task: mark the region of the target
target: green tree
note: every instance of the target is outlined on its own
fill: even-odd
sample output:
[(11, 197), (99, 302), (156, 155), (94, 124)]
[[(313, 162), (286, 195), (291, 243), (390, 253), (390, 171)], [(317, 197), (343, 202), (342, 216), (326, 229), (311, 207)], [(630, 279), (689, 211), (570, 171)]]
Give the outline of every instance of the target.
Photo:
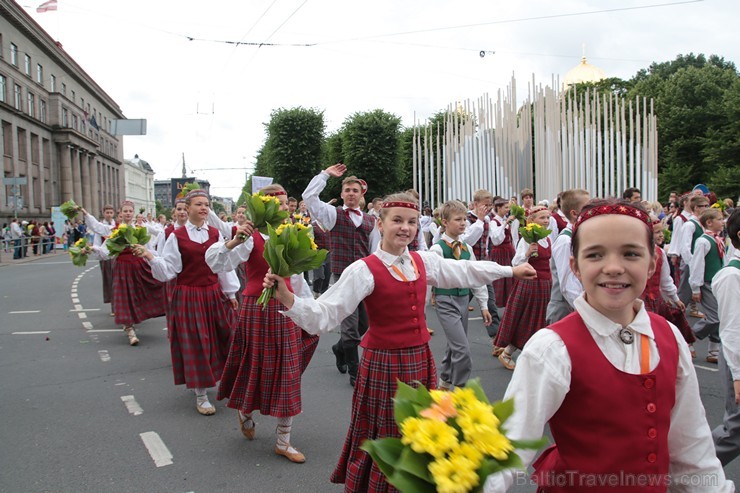
[(161, 202), (160, 200), (155, 200), (155, 208), (157, 217), (160, 215), (164, 214), (169, 221), (171, 218), (171, 209), (169, 208), (165, 208)]

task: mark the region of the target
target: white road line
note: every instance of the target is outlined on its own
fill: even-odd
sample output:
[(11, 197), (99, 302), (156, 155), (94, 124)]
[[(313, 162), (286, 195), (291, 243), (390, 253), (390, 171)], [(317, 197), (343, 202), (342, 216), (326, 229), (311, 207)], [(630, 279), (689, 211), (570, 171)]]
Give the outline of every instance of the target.
[(469, 317), (468, 320), (481, 320), (484, 318), (480, 317)]
[[(73, 297), (72, 300), (72, 301), (74, 304), (78, 304), (80, 303), (80, 299), (76, 297)], [(74, 296), (76, 295), (72, 295)]]
[(87, 318), (87, 314), (83, 312), (78, 312), (77, 314), (80, 319), (85, 319)]
[(85, 309), (81, 308), (81, 305), (79, 305), (80, 307), (78, 310), (77, 308), (69, 310), (71, 312), (85, 312), (96, 311), (100, 311), (100, 309), (99, 308), (89, 309)]
[(135, 416), (141, 415), (143, 413), (143, 409), (140, 406), (136, 401), (133, 395), (128, 395), (124, 396), (121, 396), (121, 399), (124, 403), (129, 413)]
[(10, 334), (15, 335), (32, 335), (47, 334), (51, 332), (49, 331), (21, 331), (17, 332), (13, 332)]
[(85, 321), (87, 322), (82, 322), (83, 327), (87, 330), (89, 330), (93, 329), (93, 324), (90, 322)]
[(154, 461), (156, 467), (161, 467), (172, 464), (173, 457), (169, 450), (160, 437), (156, 432), (147, 432), (139, 434), (150, 455)]
[(113, 385), (117, 386), (126, 385), (126, 383), (124, 382), (120, 382)]
[(102, 362), (108, 362), (112, 359), (111, 358), (107, 350), (98, 350), (99, 356)]
[(40, 313), (40, 310), (27, 310), (25, 311), (13, 311), (7, 312), (10, 314), (23, 314)]
[(72, 293), (77, 293), (77, 289), (76, 286), (74, 287), (69, 291)]
[(116, 332), (120, 332), (123, 330), (119, 329), (95, 329), (91, 330), (88, 330), (87, 333), (95, 333)]
[(73, 305), (75, 306), (74, 311), (85, 311), (82, 309), (82, 305), (78, 304)]
[(704, 367), (706, 366), (698, 365), (694, 364), (695, 368), (699, 368), (704, 370), (713, 372), (717, 372), (719, 371), (718, 368)]

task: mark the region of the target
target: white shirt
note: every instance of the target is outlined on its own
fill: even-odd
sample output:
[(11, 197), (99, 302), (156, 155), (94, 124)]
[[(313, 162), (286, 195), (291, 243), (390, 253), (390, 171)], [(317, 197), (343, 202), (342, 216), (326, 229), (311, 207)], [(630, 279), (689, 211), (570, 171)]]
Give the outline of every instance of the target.
[(220, 231), (220, 236), (226, 239), (226, 240), (230, 240), (232, 236), (232, 229), (233, 223), (224, 222), (218, 217), (212, 209), (209, 209), (207, 220), (207, 225), (215, 227)]
[[(374, 291), (374, 277), (364, 261), (358, 260), (348, 266), (334, 285), (317, 300), (310, 298), (302, 299), (296, 298), (293, 307), (283, 313), (288, 316), (308, 333), (315, 334), (329, 331), (338, 326), (347, 316), (353, 312), (362, 301)], [(427, 284), (442, 288), (455, 288), (486, 285), (499, 278), (513, 276), (512, 268), (488, 261), (462, 262), (451, 259), (444, 259), (431, 252), (419, 252), (426, 272)], [(416, 274), (407, 248), (401, 256), (395, 256), (379, 248), (373, 254), (381, 260), (395, 279), (402, 280), (391, 267), (395, 265), (408, 280), (416, 280)]]
[[(583, 290), (582, 284), (575, 275), (570, 267), (571, 249), (571, 237), (565, 234), (560, 234), (556, 240), (552, 247), (552, 260), (555, 266), (561, 293), (568, 304), (573, 307), (576, 298), (582, 294)], [(572, 231), (572, 226), (569, 222), (566, 229)]]
[[(152, 274), (154, 278), (162, 282), (166, 282), (176, 277), (183, 269), (182, 260), (176, 235), (171, 234), (165, 243), (161, 256), (156, 256), (149, 262), (151, 266)], [(234, 299), (236, 293), (239, 289), (240, 285), (235, 272), (228, 272), (224, 273), (217, 273), (220, 285), (222, 290), (230, 299)], [(207, 241), (209, 237), (208, 229), (208, 225), (206, 224), (199, 228), (189, 221), (185, 225), (189, 239), (200, 244)]]
[(669, 245), (668, 256), (680, 256), (680, 248), (682, 236), (681, 235), (683, 226), (686, 220), (686, 216), (684, 216), (683, 210), (682, 213), (673, 218), (672, 224), (671, 241)]
[[(230, 250), (226, 247), (226, 243), (223, 239), (215, 243), (208, 248), (205, 255), (206, 262), (214, 273), (221, 275), (224, 273), (232, 273), (236, 277), (235, 270), (240, 264), (247, 261), (250, 257), (254, 247), (254, 241), (251, 235), (247, 240), (241, 243)], [(291, 285), (296, 296), (301, 297), (309, 297), (313, 298), (313, 293), (302, 274), (297, 274), (290, 277)], [(261, 237), (266, 241), (270, 240), (268, 235), (260, 232)]]
[(11, 237), (14, 239), (19, 239), (23, 237), (23, 233), (21, 228), (19, 224), (16, 222), (11, 222), (10, 225)]
[(94, 235), (93, 245), (97, 246), (101, 246), (103, 242), (101, 237), (109, 237), (115, 226), (115, 221), (108, 221), (104, 219), (100, 222), (93, 216), (88, 213), (85, 217), (85, 222), (89, 229)]
[[(483, 219), (478, 218), (472, 211), (470, 213), (477, 218), (476, 221), (472, 222), (468, 219), (467, 226), (464, 233), (460, 236), (460, 240), (470, 245), (475, 245), (481, 238), (485, 226), (484, 221), (489, 224), (489, 231), (490, 229), (490, 218), (487, 214)], [(488, 247), (488, 243), (490, 240), (490, 233), (485, 239), (484, 247), (485, 247), (483, 251), (487, 251)]]
[[(494, 217), (502, 224), (500, 225), (492, 220), (489, 226), (489, 237), (493, 245), (496, 246), (500, 245), (505, 239), (505, 232), (507, 229), (511, 230), (512, 238), (512, 243), (514, 240), (514, 231), (511, 226), (506, 219), (498, 216)], [(518, 239), (518, 230), (516, 233), (517, 241)]]
[[(570, 389), (571, 373), (571, 361), (564, 342), (556, 333), (545, 327), (535, 333), (524, 348), (504, 397), (515, 399), (514, 412), (505, 424), (511, 439), (537, 439), (543, 435), (545, 425), (560, 407)], [(734, 483), (726, 480), (721, 464), (717, 458), (711, 434), (699, 393), (698, 384), (689, 349), (676, 327), (669, 323), (677, 343), (679, 352), (676, 381), (676, 400), (672, 411), (668, 440), (670, 455), (669, 474), (675, 479), (687, 475), (698, 477), (716, 476), (719, 486), (685, 487), (674, 484), (669, 491), (674, 492), (682, 491), (717, 493), (734, 491)], [(613, 322), (589, 305), (583, 296), (575, 299), (575, 308), (581, 316), (590, 334), (603, 354), (614, 367), (629, 374), (640, 374), (640, 344), (625, 345), (619, 338), (620, 325)], [(635, 300), (636, 316), (628, 327), (638, 334), (644, 334), (649, 338), (651, 371), (656, 367), (660, 359), (649, 317), (641, 300)], [(504, 492), (510, 487), (519, 471), (506, 471), (489, 477), (484, 488), (485, 493)], [(516, 451), (526, 466), (530, 464), (537, 452), (530, 450)]]
[(693, 294), (699, 294), (704, 283), (705, 267), (705, 258), (711, 248), (710, 240), (703, 237), (701, 237), (696, 240), (694, 247), (694, 251), (689, 264), (689, 284)]
[(696, 220), (696, 216), (692, 215), (690, 220), (687, 220), (685, 224), (681, 228), (681, 235), (679, 247), (679, 253), (682, 259), (686, 264), (690, 264), (692, 258), (691, 245), (695, 231), (697, 226), (694, 220)]
[[(712, 290), (718, 304), (719, 328), (723, 354), (734, 380), (740, 380), (740, 311), (737, 307), (738, 295), (740, 291), (740, 269), (733, 267), (723, 267), (714, 277), (712, 281)], [(740, 261), (740, 251), (735, 250), (730, 260)]]
[[(483, 286), (472, 287), (470, 288), (474, 295), (480, 306), (481, 310), (488, 310), (488, 297), (487, 286), (483, 285)], [(436, 242), (430, 247), (429, 251), (438, 255), (443, 258), (445, 257), (441, 246)], [(469, 244), (463, 242), (467, 248), (470, 255), (469, 261), (476, 261), (476, 258), (472, 248)], [(461, 240), (455, 240), (445, 233), (443, 233), (440, 239), (450, 243)]]
[(670, 266), (668, 260), (667, 255), (663, 253), (662, 257), (660, 280), (660, 292), (662, 297), (675, 303), (679, 301), (679, 298), (677, 294), (677, 289), (673, 279), (671, 278), (670, 271)]

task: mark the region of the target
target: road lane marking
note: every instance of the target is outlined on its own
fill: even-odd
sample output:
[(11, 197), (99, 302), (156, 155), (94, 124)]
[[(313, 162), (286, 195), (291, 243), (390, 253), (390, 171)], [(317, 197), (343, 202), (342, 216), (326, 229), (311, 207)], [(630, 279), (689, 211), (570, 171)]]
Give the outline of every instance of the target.
[(20, 331), (16, 332), (13, 332), (10, 334), (15, 335), (34, 335), (47, 334), (51, 332), (49, 331)]
[[(73, 297), (72, 300), (73, 303), (78, 304), (80, 303), (80, 299), (76, 297)], [(73, 296), (75, 296), (74, 294)]]
[(87, 333), (96, 333), (115, 332), (121, 332), (121, 329), (91, 329), (93, 330), (88, 330)]
[(173, 464), (173, 457), (171, 453), (160, 437), (156, 432), (147, 432), (139, 434), (144, 444), (157, 467), (161, 467)]
[(7, 312), (10, 314), (23, 314), (40, 313), (40, 310), (27, 310), (25, 311), (13, 311)]
[(111, 358), (107, 350), (98, 350), (99, 356), (102, 362), (108, 362), (112, 359)]
[(85, 319), (87, 318), (87, 314), (83, 312), (78, 312), (77, 314), (80, 319)]
[(87, 330), (91, 330), (93, 329), (93, 325), (91, 322), (87, 322), (86, 320), (86, 322), (82, 322), (83, 327)]
[(133, 395), (128, 395), (124, 396), (120, 396), (130, 414), (132, 414), (135, 416), (141, 415), (143, 413), (143, 409), (140, 406), (136, 401)]
[[(69, 310), (71, 312), (83, 312), (96, 311), (100, 311), (100, 309), (99, 308), (87, 309), (81, 308), (81, 304), (80, 306), (79, 304), (80, 308), (78, 310), (77, 308)], [(77, 305), (75, 305), (75, 306), (79, 306)]]
[(480, 317), (469, 317), (468, 320), (481, 320), (484, 318)]
[(718, 372), (719, 371), (718, 368), (704, 367), (706, 366), (698, 365), (694, 364), (695, 367), (698, 368), (708, 371), (714, 372)]

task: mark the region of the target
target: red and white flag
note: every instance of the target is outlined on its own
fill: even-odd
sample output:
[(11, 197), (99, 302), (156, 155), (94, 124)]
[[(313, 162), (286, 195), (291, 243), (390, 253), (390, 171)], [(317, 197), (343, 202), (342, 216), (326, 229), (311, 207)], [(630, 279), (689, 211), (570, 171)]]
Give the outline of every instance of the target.
[(36, 11), (39, 13), (43, 13), (49, 11), (56, 11), (58, 6), (58, 4), (57, 0), (48, 0), (37, 7)]

